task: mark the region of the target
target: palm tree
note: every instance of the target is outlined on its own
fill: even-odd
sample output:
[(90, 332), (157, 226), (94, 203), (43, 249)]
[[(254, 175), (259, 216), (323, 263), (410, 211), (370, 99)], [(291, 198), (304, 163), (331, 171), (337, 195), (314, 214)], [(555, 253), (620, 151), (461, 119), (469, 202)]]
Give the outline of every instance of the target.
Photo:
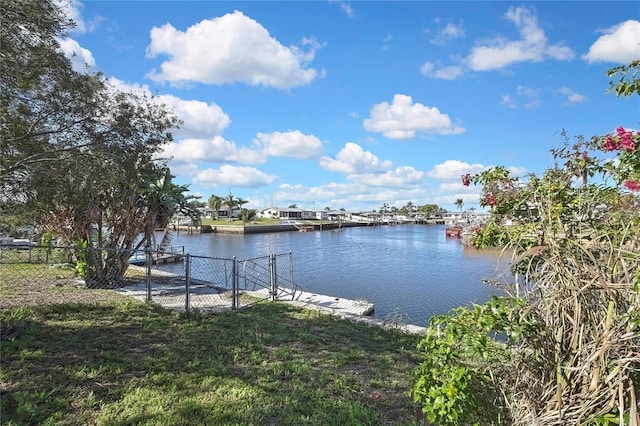
[(242, 216), (242, 211), (243, 213), (242, 207), (243, 205), (248, 203), (249, 201), (241, 198), (237, 198), (236, 201), (236, 205), (239, 206), (240, 210), (239, 214)]
[(147, 221), (143, 237), (146, 241), (147, 248), (151, 246), (152, 241), (154, 237), (154, 231), (158, 229), (163, 229), (163, 234), (159, 245), (162, 246), (168, 242), (168, 226), (173, 215), (178, 214), (182, 214), (189, 217), (196, 223), (199, 219), (199, 212), (189, 204), (188, 199), (185, 194), (188, 190), (188, 185), (178, 185), (172, 182), (173, 175), (171, 175), (169, 168), (165, 168), (163, 176), (147, 188), (146, 192), (143, 196), (146, 202), (148, 210), (149, 220)]
[(218, 210), (220, 209), (223, 200), (222, 197), (213, 194), (209, 197), (208, 202), (209, 207), (213, 210), (215, 215), (215, 219), (218, 219)]
[(380, 210), (380, 212), (383, 216), (387, 213), (389, 208), (389, 204), (385, 203), (384, 203)]
[(222, 204), (228, 207), (228, 219), (230, 219), (232, 210), (237, 204), (238, 202), (231, 193), (230, 191), (229, 194), (223, 199)]
[(464, 207), (464, 202), (462, 198), (458, 198), (455, 203), (456, 207), (460, 210), (458, 211), (462, 211), (463, 205)]

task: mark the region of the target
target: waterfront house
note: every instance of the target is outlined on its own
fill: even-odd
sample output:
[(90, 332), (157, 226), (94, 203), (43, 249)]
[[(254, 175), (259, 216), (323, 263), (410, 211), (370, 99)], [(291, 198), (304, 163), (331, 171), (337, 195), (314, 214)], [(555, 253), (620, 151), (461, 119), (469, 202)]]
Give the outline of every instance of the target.
[(271, 207), (258, 212), (257, 216), (261, 218), (266, 218), (286, 220), (309, 220), (318, 219), (322, 218), (321, 212), (312, 211), (299, 208), (285, 208)]

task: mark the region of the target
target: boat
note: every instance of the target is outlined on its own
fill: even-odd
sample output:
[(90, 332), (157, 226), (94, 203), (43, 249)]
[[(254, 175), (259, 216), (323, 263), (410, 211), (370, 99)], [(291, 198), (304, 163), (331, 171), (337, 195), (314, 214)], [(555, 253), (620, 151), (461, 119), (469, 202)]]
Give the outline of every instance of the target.
[(462, 235), (463, 229), (461, 226), (453, 226), (451, 227), (447, 227), (445, 231), (447, 237), (459, 237)]

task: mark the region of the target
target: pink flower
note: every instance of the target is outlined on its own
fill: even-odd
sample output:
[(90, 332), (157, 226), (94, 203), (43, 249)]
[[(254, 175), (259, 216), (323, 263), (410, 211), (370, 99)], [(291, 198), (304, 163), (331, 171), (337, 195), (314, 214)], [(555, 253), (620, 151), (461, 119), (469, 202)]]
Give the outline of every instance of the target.
[(630, 136), (628, 137), (620, 138), (620, 147), (623, 148), (629, 152), (634, 152), (632, 151), (636, 149), (636, 143)]
[(495, 197), (491, 194), (490, 194), (486, 197), (486, 201), (489, 206), (494, 206), (496, 202), (495, 199)]
[(466, 174), (462, 176), (462, 181), (464, 186), (468, 186), (470, 185), (471, 177), (469, 173)]
[(640, 191), (640, 181), (634, 180), (628, 180), (623, 183), (623, 184), (625, 187), (631, 191)]
[(616, 129), (617, 134), (621, 137), (626, 133), (627, 133), (623, 127), (621, 126), (620, 126)]
[(613, 151), (619, 148), (616, 140), (610, 135), (608, 136), (607, 136), (603, 144), (603, 147), (604, 151)]

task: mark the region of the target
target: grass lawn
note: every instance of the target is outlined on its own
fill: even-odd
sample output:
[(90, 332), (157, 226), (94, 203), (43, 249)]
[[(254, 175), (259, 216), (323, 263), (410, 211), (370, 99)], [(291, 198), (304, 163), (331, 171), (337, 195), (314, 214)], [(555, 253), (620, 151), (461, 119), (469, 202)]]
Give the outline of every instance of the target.
[[(60, 299), (60, 286), (52, 286), (55, 303), (3, 307), (0, 311), (2, 330), (0, 382), (0, 415), (2, 425), (44, 424), (57, 425), (344, 425), (421, 424), (420, 409), (412, 404), (406, 392), (411, 385), (413, 370), (419, 363), (416, 347), (419, 337), (371, 327), (279, 303), (264, 303), (245, 309), (207, 316), (181, 314), (131, 300), (123, 296), (91, 298), (84, 294), (95, 290), (77, 289), (83, 295), (82, 302), (67, 303)], [(0, 289), (3, 299), (7, 293), (4, 282)]]

